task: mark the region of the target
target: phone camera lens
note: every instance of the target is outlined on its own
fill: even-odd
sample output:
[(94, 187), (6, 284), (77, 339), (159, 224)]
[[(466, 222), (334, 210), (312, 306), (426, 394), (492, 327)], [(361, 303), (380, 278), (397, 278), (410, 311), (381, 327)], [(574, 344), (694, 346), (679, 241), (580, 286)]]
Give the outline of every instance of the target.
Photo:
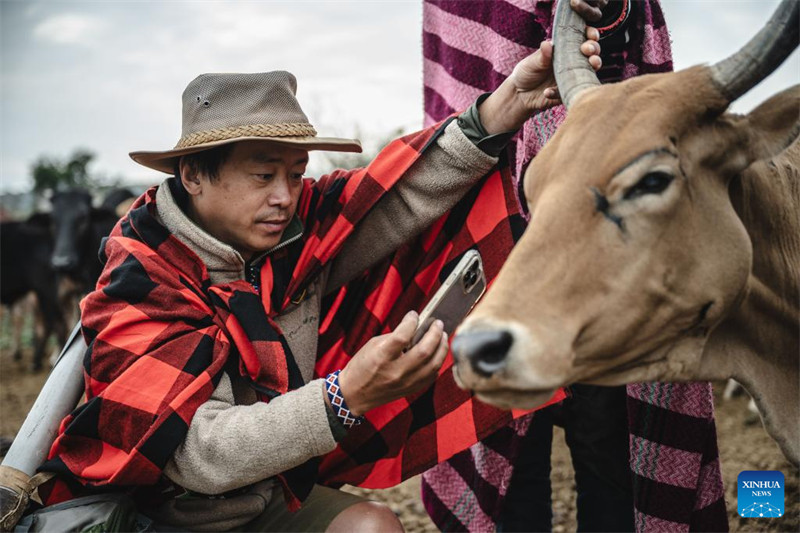
[(477, 274), (473, 271), (469, 271), (465, 274), (464, 279), (465, 288), (468, 292), (470, 290), (477, 280)]

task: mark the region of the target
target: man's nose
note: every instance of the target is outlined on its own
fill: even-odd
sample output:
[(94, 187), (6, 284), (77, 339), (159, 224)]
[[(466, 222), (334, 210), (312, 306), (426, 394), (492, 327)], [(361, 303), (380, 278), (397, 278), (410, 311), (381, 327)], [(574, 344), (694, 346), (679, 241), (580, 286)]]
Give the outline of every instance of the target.
[(274, 188), (270, 192), (269, 201), (271, 205), (285, 208), (291, 206), (292, 201), (290, 184), (288, 176), (282, 176), (280, 179), (276, 180)]

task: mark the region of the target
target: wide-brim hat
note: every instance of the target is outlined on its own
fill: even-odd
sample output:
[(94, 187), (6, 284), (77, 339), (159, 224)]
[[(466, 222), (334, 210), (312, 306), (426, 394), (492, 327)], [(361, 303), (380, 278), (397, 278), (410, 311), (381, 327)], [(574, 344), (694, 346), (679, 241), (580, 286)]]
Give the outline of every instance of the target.
[(319, 150), (343, 152), (362, 152), (359, 140), (331, 137), (318, 137), (315, 128), (309, 123), (296, 98), (297, 81), (291, 73), (284, 71), (275, 71), (266, 73), (230, 74), (202, 74), (189, 83), (182, 96), (182, 136), (173, 149), (164, 151), (138, 151), (130, 153), (130, 157), (136, 162), (153, 169), (172, 174), (176, 163), (181, 156), (206, 150), (230, 143), (248, 140), (260, 140), (295, 146), (307, 150)]

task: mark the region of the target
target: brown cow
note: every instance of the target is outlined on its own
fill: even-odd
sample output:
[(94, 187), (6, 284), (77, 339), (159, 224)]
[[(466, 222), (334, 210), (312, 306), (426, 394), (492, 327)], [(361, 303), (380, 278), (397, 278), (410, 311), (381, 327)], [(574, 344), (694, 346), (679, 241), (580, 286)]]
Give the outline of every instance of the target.
[(486, 402), (504, 407), (533, 407), (548, 399), (555, 388), (577, 382), (611, 385), (645, 381), (711, 380), (732, 377), (744, 384), (757, 402), (767, 429), (793, 463), (800, 460), (799, 332), (800, 328), (800, 85), (781, 92), (745, 116), (724, 113), (729, 104), (775, 69), (798, 44), (800, 2), (785, 0), (768, 25), (739, 53), (712, 67), (694, 67), (680, 72), (642, 76), (618, 84), (599, 86), (596, 77), (572, 58), (570, 45), (561, 39), (584, 35), (578, 21), (561, 25), (567, 13), (558, 14), (555, 51), (558, 86), (569, 111), (566, 121), (526, 171), (523, 184), (532, 221), (484, 299), (459, 329), (452, 345), (459, 382)]

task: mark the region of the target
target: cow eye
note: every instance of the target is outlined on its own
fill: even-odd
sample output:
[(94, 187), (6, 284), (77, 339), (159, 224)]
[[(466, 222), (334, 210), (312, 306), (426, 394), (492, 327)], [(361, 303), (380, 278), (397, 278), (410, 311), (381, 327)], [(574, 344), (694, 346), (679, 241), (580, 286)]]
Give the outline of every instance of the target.
[(661, 194), (669, 185), (675, 176), (663, 171), (654, 171), (646, 174), (634, 185), (625, 192), (624, 199), (630, 199), (649, 194)]

